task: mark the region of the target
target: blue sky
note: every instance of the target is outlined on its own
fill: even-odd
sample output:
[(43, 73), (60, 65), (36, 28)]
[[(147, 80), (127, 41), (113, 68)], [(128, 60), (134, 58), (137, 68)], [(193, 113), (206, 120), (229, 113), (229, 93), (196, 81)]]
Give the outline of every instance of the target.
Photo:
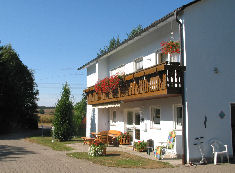
[(145, 27), (177, 8), (193, 0), (0, 0), (1, 7), (0, 12), (0, 35), (1, 45), (10, 43), (19, 55), (22, 62), (34, 71), (35, 80), (38, 85), (39, 93), (39, 98), (38, 105), (54, 106), (60, 97), (62, 85), (67, 81), (70, 85), (74, 103), (80, 100), (83, 90), (86, 86), (86, 70), (77, 71), (77, 68), (92, 59), (96, 57), (98, 50), (108, 44), (109, 40), (114, 36), (119, 36), (122, 40), (126, 37), (126, 33), (130, 32), (133, 28), (140, 24)]

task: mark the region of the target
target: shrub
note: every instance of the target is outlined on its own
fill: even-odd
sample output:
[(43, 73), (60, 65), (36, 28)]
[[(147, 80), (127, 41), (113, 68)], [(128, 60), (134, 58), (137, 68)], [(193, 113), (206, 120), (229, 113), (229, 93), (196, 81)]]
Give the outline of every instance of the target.
[(54, 129), (54, 137), (60, 141), (66, 141), (71, 139), (73, 134), (72, 117), (73, 119), (73, 105), (71, 100), (70, 99), (70, 89), (67, 83), (63, 86), (63, 89), (61, 97), (56, 106), (55, 111), (55, 115), (53, 123)]
[(40, 109), (39, 112), (40, 114), (44, 114), (45, 113), (44, 109)]

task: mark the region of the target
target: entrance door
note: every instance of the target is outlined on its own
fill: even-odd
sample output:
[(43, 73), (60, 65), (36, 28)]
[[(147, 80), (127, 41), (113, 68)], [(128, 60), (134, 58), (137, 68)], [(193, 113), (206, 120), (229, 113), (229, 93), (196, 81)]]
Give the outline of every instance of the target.
[(129, 132), (132, 137), (132, 141), (140, 140), (140, 112), (138, 111), (127, 111), (126, 127), (126, 131)]
[(235, 104), (231, 104), (231, 120), (232, 134), (232, 138), (233, 152), (233, 156), (235, 159)]

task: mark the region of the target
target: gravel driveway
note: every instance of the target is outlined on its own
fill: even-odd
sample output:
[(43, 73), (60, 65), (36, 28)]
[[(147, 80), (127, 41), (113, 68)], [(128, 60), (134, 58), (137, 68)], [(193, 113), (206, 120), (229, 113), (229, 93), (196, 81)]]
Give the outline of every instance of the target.
[(5, 136), (0, 136), (0, 172), (13, 173), (17, 172), (22, 173), (22, 172), (27, 173), (54, 173), (54, 172), (58, 173), (63, 172), (70, 173), (77, 172), (82, 173), (86, 173), (94, 172), (92, 173), (107, 172), (111, 173), (122, 172), (126, 172), (130, 173), (135, 172), (139, 172), (143, 173), (148, 172), (157, 172), (161, 173), (172, 172), (186, 173), (190, 172), (194, 173), (199, 172), (210, 172), (215, 173), (224, 172), (229, 173), (235, 172), (235, 164), (224, 164), (215, 166), (211, 164), (206, 166), (188, 167), (184, 166), (180, 166), (175, 168), (159, 169), (136, 169), (116, 168), (108, 167), (97, 165), (85, 160), (80, 160), (66, 156), (66, 152), (55, 151), (47, 147), (25, 141), (24, 138), (28, 133), (18, 133)]

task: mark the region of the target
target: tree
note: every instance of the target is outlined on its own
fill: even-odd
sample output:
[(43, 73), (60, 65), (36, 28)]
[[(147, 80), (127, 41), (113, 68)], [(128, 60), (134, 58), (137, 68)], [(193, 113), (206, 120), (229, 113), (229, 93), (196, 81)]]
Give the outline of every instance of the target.
[(70, 99), (70, 89), (67, 83), (63, 86), (61, 98), (58, 101), (56, 105), (55, 111), (55, 115), (53, 123), (54, 129), (54, 137), (60, 141), (66, 141), (71, 139), (73, 134), (73, 105), (71, 100)]
[(0, 109), (1, 113), (0, 120), (0, 132), (1, 132), (15, 128), (38, 128), (37, 121), (37, 117), (34, 113), (36, 112), (37, 106), (36, 102), (37, 100), (38, 90), (36, 89), (37, 85), (34, 81), (33, 71), (29, 70), (27, 66), (22, 63), (18, 55), (13, 48), (10, 45), (0, 46)]
[(82, 134), (81, 129), (82, 129), (81, 127), (81, 123), (84, 118), (86, 115), (86, 110), (87, 102), (86, 95), (83, 94), (83, 96), (80, 102), (77, 102), (74, 107), (74, 127), (75, 135), (78, 136)]
[(132, 30), (129, 34), (127, 32), (127, 35), (128, 39), (132, 38), (136, 36), (143, 31), (143, 29), (142, 25), (139, 25), (133, 29)]
[(40, 109), (39, 112), (40, 114), (44, 114), (45, 113), (44, 109)]
[[(97, 56), (102, 56), (108, 52), (109, 52), (114, 49), (118, 47), (121, 43), (121, 39), (120, 41), (119, 36), (116, 37), (118, 38), (113, 37), (109, 42), (109, 45), (104, 47), (104, 48), (99, 50), (99, 53), (97, 53)], [(127, 37), (129, 37), (127, 39), (133, 38), (143, 31), (143, 29), (142, 25), (139, 25), (133, 29), (132, 30), (130, 33), (127, 33)]]
[(99, 56), (101, 56), (110, 51), (114, 49), (120, 45), (121, 43), (119, 37), (119, 36), (116, 38), (113, 37), (109, 42), (109, 45), (104, 47), (104, 48), (99, 50), (99, 53), (96, 54)]

